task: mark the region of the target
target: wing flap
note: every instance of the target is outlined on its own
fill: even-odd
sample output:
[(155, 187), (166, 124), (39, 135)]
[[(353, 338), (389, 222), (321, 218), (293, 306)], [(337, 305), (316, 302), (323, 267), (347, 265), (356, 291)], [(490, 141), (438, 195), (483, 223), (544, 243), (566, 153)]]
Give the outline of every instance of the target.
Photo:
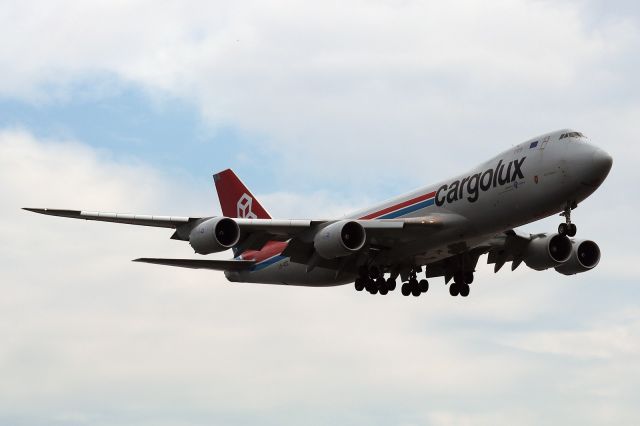
[(250, 260), (219, 260), (197, 259), (177, 259), (155, 258), (139, 258), (132, 261), (136, 262), (186, 268), (195, 269), (205, 269), (223, 271), (241, 271), (250, 269), (256, 261)]

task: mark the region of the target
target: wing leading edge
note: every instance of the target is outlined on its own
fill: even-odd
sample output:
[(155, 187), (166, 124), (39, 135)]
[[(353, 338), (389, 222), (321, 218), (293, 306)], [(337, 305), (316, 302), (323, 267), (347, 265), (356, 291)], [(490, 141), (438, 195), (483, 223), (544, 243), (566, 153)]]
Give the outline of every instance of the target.
[(74, 210), (40, 208), (22, 208), (24, 210), (47, 215), (97, 221), (156, 227), (175, 228), (193, 221), (201, 218), (195, 218), (175, 216), (163, 216), (141, 215), (100, 212), (93, 212)]

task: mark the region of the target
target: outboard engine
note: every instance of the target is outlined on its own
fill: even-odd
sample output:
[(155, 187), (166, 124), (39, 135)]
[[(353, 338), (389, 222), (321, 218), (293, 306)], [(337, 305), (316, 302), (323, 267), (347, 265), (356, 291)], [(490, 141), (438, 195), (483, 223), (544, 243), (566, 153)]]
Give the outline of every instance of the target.
[(599, 247), (596, 243), (590, 240), (572, 240), (573, 249), (569, 260), (554, 269), (558, 272), (567, 275), (571, 275), (588, 271), (594, 268), (599, 262), (601, 254)]

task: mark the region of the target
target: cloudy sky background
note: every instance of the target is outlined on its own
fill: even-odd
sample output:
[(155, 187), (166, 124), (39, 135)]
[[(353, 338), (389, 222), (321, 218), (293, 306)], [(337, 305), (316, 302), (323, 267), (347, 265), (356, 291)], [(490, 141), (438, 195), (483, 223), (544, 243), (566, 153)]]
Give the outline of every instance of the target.
[[(640, 8), (636, 2), (574, 1), (417, 2), (413, 1), (276, 2), (82, 2), (60, 1), (0, 2), (0, 190), (2, 218), (0, 225), (0, 424), (22, 425), (388, 424), (467, 425), (524, 424), (636, 424), (640, 423), (640, 302), (637, 237), (640, 94)], [(612, 172), (599, 191), (573, 213), (581, 236), (597, 240), (604, 254), (600, 265), (590, 273), (572, 277), (527, 270), (493, 272), (482, 264), (468, 299), (451, 298), (440, 280), (433, 280), (431, 292), (417, 299), (356, 293), (351, 286), (323, 289), (228, 284), (221, 274), (132, 264), (129, 260), (142, 256), (190, 257), (192, 253), (187, 244), (169, 240), (169, 231), (35, 216), (19, 209), (24, 206), (70, 208), (158, 214), (201, 215), (220, 213), (210, 174), (232, 166), (276, 217), (330, 217), (461, 172), (495, 153), (538, 134), (565, 127), (579, 129), (615, 157)], [(555, 229), (558, 217), (526, 226), (531, 233)]]

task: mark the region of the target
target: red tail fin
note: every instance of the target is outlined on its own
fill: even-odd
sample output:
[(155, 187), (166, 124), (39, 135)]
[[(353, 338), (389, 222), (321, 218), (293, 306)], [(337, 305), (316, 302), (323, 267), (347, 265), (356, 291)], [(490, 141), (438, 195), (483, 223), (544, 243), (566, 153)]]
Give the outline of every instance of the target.
[(223, 215), (227, 217), (238, 218), (247, 218), (270, 219), (271, 217), (245, 185), (240, 180), (230, 168), (214, 175), (213, 177), (221, 206)]

